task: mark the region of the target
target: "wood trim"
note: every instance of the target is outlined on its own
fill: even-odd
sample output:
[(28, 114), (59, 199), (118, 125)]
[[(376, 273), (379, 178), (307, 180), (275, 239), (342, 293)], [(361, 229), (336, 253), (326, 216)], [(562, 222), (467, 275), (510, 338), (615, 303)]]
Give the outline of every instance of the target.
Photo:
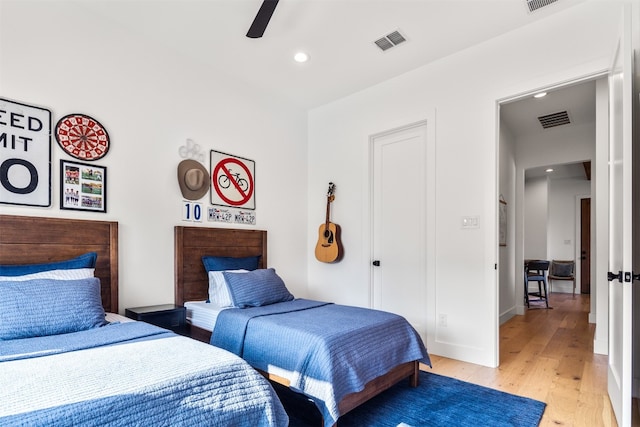
[(101, 280), (101, 296), (104, 309), (108, 312), (118, 313), (118, 222), (41, 217), (33, 217), (10, 215), (0, 215), (0, 264), (10, 265), (55, 262), (75, 257), (88, 252), (94, 252), (98, 254), (95, 276)]
[(174, 303), (178, 306), (183, 306), (185, 302), (183, 288), (184, 290), (184, 273), (183, 254), (184, 238), (183, 227), (176, 226), (174, 229)]
[(395, 367), (386, 374), (376, 378), (368, 383), (362, 391), (350, 394), (344, 397), (338, 405), (340, 414), (343, 415), (382, 392), (386, 390), (405, 378), (409, 378), (410, 386), (417, 387), (419, 383), (419, 361), (412, 361)]
[(109, 286), (110, 292), (110, 303), (109, 312), (118, 313), (119, 305), (119, 246), (118, 241), (119, 231), (117, 222), (110, 222), (109, 253), (110, 277), (110, 282)]
[(190, 337), (199, 341), (209, 344), (211, 340), (211, 338), (212, 332), (205, 329), (203, 329), (193, 325), (190, 325)]

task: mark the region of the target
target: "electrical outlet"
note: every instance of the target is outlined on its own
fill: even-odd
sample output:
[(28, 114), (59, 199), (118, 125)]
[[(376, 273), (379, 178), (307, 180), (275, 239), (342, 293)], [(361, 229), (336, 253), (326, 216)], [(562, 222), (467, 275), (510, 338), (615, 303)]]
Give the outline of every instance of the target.
[(439, 326), (444, 327), (448, 326), (447, 325), (447, 315), (445, 314), (439, 314), (438, 322)]

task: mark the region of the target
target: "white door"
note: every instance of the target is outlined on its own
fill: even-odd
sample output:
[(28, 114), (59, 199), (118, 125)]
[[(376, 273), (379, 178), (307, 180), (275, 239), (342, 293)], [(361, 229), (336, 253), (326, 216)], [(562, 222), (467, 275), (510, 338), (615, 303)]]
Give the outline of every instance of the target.
[(427, 123), (420, 124), (372, 137), (372, 201), (373, 205), (372, 218), (373, 251), (372, 270), (373, 284), (372, 295), (374, 308), (399, 314), (406, 318), (418, 332), (426, 343), (426, 275), (427, 257), (426, 242), (428, 238), (426, 228)]
[(628, 9), (623, 19), (620, 37), (609, 78), (610, 99), (609, 180), (609, 230), (610, 234), (609, 251), (609, 351), (608, 392), (619, 426), (631, 426), (632, 380), (632, 270), (632, 143), (631, 139), (632, 123), (632, 62), (630, 16)]

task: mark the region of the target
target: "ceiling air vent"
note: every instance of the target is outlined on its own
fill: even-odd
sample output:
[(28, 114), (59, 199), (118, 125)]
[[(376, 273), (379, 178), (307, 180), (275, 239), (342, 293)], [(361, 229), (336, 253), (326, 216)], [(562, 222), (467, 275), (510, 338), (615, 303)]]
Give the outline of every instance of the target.
[(558, 0), (525, 0), (527, 4), (529, 12), (533, 12), (541, 8), (549, 5), (557, 1)]
[(538, 121), (539, 120), (543, 128), (546, 129), (553, 127), (569, 124), (571, 123), (567, 111), (563, 111), (551, 114), (538, 117)]
[(397, 45), (406, 41), (406, 39), (399, 31), (395, 31), (380, 38), (374, 42), (381, 50), (385, 51)]

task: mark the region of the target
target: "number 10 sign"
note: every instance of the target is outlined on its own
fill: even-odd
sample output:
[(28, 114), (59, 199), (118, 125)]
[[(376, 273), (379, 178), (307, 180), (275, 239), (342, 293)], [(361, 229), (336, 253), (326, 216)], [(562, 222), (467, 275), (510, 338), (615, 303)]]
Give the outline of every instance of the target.
[(194, 202), (186, 200), (183, 200), (182, 205), (182, 221), (199, 222), (203, 222), (203, 207), (201, 203)]

